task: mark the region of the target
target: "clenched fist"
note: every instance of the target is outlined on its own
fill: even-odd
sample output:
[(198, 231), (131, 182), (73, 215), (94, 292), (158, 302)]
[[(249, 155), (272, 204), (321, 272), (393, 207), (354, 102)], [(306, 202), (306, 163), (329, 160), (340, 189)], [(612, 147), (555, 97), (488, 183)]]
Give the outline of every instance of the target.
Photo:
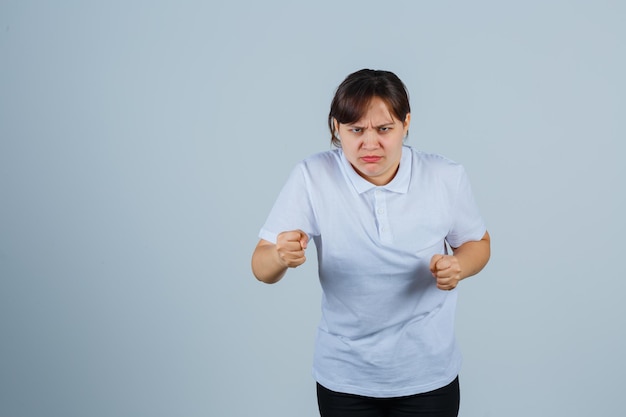
[(293, 268), (303, 264), (306, 261), (305, 252), (308, 242), (308, 235), (301, 230), (281, 232), (277, 237), (276, 246), (280, 262), (286, 267)]
[(442, 290), (450, 290), (454, 289), (462, 278), (461, 273), (461, 268), (457, 258), (452, 255), (444, 255), (438, 254), (431, 257), (430, 270), (437, 283), (437, 287)]

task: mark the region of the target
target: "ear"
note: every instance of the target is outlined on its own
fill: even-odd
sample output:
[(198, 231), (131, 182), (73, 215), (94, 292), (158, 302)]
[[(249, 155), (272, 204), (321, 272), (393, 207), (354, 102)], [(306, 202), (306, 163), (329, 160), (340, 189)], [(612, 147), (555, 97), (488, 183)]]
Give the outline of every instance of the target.
[(337, 120), (338, 119), (333, 118), (334, 129), (336, 133), (335, 134), (337, 137), (339, 134), (339, 124)]
[(405, 140), (408, 136), (410, 123), (411, 117), (410, 113), (407, 113), (407, 114), (403, 123), (404, 134), (404, 138)]

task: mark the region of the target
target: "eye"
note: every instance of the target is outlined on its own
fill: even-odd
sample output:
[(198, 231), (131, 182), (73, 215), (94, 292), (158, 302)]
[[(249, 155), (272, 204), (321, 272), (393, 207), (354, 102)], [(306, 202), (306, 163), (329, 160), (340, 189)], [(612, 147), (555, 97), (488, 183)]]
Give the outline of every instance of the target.
[(388, 126), (384, 127), (381, 127), (378, 129), (382, 132), (387, 132), (391, 130), (391, 127), (387, 127)]
[(351, 128), (350, 131), (354, 133), (360, 133), (362, 132), (362, 128), (360, 128), (354, 127), (356, 128)]

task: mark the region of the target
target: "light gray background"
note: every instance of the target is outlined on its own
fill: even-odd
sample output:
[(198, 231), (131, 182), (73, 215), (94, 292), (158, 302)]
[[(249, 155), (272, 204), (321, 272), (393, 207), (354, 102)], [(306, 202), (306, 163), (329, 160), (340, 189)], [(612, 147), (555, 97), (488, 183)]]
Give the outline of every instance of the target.
[(409, 145), (445, 155), (465, 164), (493, 240), (492, 261), (480, 275), (462, 284), (457, 330), (466, 361), (462, 373), (462, 417), (624, 415), (623, 378), (625, 373), (624, 184), (626, 3), (618, 1), (271, 1), (261, 2), (43, 1), (1, 0), (0, 5), (0, 416), (317, 416), (310, 366), (320, 301), (313, 247), (308, 262), (274, 287), (257, 283), (248, 264), (258, 231), (291, 167), (304, 156), (330, 148), (325, 121), (333, 91), (347, 74), (364, 67), (394, 70), (411, 91), (413, 115)]

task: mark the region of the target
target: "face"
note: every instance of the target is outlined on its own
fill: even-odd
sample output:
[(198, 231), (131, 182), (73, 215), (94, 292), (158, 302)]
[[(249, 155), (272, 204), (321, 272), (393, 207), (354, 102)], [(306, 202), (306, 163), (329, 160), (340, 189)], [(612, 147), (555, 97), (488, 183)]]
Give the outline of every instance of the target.
[(335, 126), (341, 140), (341, 146), (346, 157), (358, 174), (369, 182), (379, 186), (389, 183), (396, 174), (400, 161), (402, 152), (403, 140), (408, 131), (410, 120), (410, 113), (403, 122), (392, 115), (385, 101), (378, 97), (374, 97), (371, 101), (367, 111), (363, 118), (352, 124), (340, 124), (335, 121)]

